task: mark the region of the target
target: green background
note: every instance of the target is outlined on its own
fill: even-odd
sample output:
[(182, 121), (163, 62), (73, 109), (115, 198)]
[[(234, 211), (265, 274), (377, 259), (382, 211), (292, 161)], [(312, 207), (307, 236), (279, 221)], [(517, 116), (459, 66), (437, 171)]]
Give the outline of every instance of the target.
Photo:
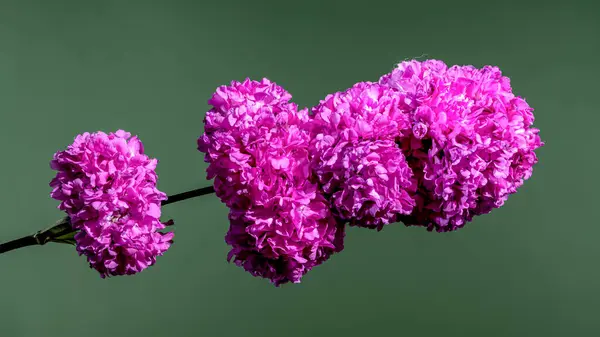
[(545, 143), (532, 179), (500, 209), (479, 218), (460, 231), (443, 235), (395, 224), (380, 232), (350, 229), (345, 251), (307, 275), (302, 284), (276, 288), (226, 261), (227, 209), (212, 195), (167, 206), (163, 216), (176, 219), (176, 244), (150, 269), (139, 275), (102, 280), (70, 246), (53, 244), (26, 248), (0, 256), (0, 337), (139, 336), (286, 336), (484, 336), (600, 336), (599, 221), (598, 92), (600, 37), (599, 6), (591, 1), (536, 2), (478, 1), (240, 1), (0, 1), (0, 184), (2, 188), (0, 242), (40, 230), (62, 215), (50, 197), (48, 183), (53, 176), (48, 164), (53, 153), (69, 144), (78, 132), (124, 128), (140, 136), (149, 155), (159, 158), (159, 188), (170, 194), (206, 185), (203, 158), (196, 148), (207, 100), (217, 86), (233, 80), (267, 77), (290, 90), (299, 106), (312, 106), (328, 93), (347, 88), (357, 81), (376, 80), (401, 60), (418, 57), (442, 59), (449, 64), (497, 65), (512, 79), (513, 89), (535, 108), (536, 124)]

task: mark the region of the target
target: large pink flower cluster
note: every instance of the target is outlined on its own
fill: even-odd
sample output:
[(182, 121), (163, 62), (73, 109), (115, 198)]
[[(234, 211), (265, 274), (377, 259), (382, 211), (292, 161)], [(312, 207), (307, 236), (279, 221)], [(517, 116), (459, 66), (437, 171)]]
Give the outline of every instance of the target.
[(375, 83), (361, 82), (346, 91), (329, 95), (313, 109), (312, 134), (313, 169), (319, 178), (325, 192), (330, 198), (335, 215), (355, 226), (381, 229), (383, 225), (395, 222), (400, 214), (410, 214), (414, 206), (414, 201), (411, 195), (415, 187), (412, 171), (409, 167), (402, 152), (395, 144), (395, 139), (402, 137), (405, 131), (409, 129), (409, 116), (402, 111), (403, 97), (394, 90)]
[(154, 264), (157, 256), (162, 255), (170, 246), (174, 233), (159, 233), (167, 224), (160, 223), (161, 209), (161, 201), (166, 199), (166, 195), (156, 189), (157, 177), (155, 170), (158, 161), (144, 154), (143, 146), (139, 139), (120, 129), (115, 133), (85, 133), (76, 137), (73, 143), (66, 150), (57, 152), (51, 162), (51, 167), (58, 172), (50, 184), (53, 189), (51, 196), (61, 202), (59, 208), (67, 213), (74, 229), (79, 230), (75, 237), (78, 252), (87, 256), (90, 266), (98, 271), (102, 277), (135, 274)]
[(213, 107), (207, 114), (205, 121), (205, 133), (198, 140), (199, 151), (206, 153), (205, 160), (209, 163), (208, 178), (215, 178), (214, 186), (217, 194), (230, 209), (230, 228), (225, 240), (232, 247), (228, 258), (254, 275), (268, 278), (276, 285), (288, 282), (300, 282), (301, 277), (313, 267), (321, 263), (343, 248), (344, 228), (331, 217), (329, 205), (312, 176), (310, 165), (308, 115), (306, 110), (298, 110), (296, 105), (288, 101), (292, 97), (279, 86), (265, 79), (259, 82), (247, 80), (242, 83), (233, 81), (230, 86), (221, 86), (209, 102)]
[(538, 135), (539, 130), (532, 127), (534, 119), (531, 108), (522, 98), (514, 96), (508, 78), (503, 76), (499, 68), (489, 66), (479, 69), (469, 66), (455, 66), (448, 68), (442, 61), (431, 60), (423, 62), (414, 61), (402, 62), (392, 73), (382, 77), (380, 83), (396, 90), (404, 96), (411, 107), (405, 111), (410, 117), (412, 135), (397, 139), (418, 180), (417, 206), (412, 214), (402, 219), (407, 225), (419, 225), (442, 232), (454, 230), (463, 226), (476, 215), (484, 214), (503, 205), (509, 194), (515, 193), (525, 180), (531, 176), (533, 166), (537, 161), (535, 150), (543, 145)]
[(205, 133), (198, 139), (198, 149), (206, 155), (208, 179), (214, 179), (215, 192), (230, 209), (230, 228), (225, 240), (232, 248), (228, 257), (253, 275), (268, 278), (277, 285), (287, 282), (299, 282), (304, 273), (343, 249), (344, 225), (381, 229), (386, 225), (398, 221), (442, 232), (456, 230), (476, 216), (501, 206), (530, 176), (537, 159), (534, 151), (543, 145), (533, 124), (532, 110), (523, 98), (514, 96), (508, 79), (495, 67), (454, 66), (449, 68), (440, 60), (402, 62), (390, 73), (381, 77), (378, 83), (360, 82), (347, 90), (329, 95), (308, 113), (290, 102), (291, 95), (282, 88), (265, 79), (259, 82), (248, 80), (220, 87), (209, 102), (213, 107), (205, 117)]

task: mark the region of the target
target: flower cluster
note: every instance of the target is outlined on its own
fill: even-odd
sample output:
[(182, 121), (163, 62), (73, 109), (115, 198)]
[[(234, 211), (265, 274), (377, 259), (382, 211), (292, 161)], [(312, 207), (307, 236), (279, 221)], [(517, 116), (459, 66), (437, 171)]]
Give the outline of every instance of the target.
[(58, 172), (49, 185), (53, 188), (51, 197), (60, 201), (59, 208), (67, 213), (74, 229), (79, 230), (75, 237), (78, 252), (86, 256), (91, 267), (97, 270), (103, 278), (109, 276), (135, 274), (154, 264), (157, 256), (162, 255), (170, 246), (174, 233), (160, 233), (170, 223), (160, 223), (161, 201), (166, 199), (166, 195), (156, 189), (157, 177), (155, 170), (158, 162), (144, 154), (143, 146), (139, 139), (120, 129), (115, 133), (85, 133), (76, 137), (73, 143), (66, 150), (57, 152), (51, 162), (51, 167)]
[(398, 216), (410, 214), (414, 206), (414, 201), (411, 195), (415, 187), (412, 171), (409, 167), (402, 152), (395, 144), (395, 139), (401, 137), (408, 128), (409, 122), (408, 115), (402, 111), (402, 95), (391, 89), (375, 83), (361, 82), (346, 91), (327, 96), (320, 104), (313, 108), (312, 139), (313, 169), (319, 179), (325, 193), (330, 197), (334, 213), (342, 220), (356, 226), (381, 229), (383, 225), (395, 222)]
[(496, 67), (487, 66), (481, 69), (470, 66), (454, 66), (449, 68), (441, 61), (432, 60), (424, 62), (410, 61), (401, 63), (392, 73), (381, 77), (380, 83), (396, 90), (406, 97), (412, 104), (409, 112), (412, 135), (397, 139), (417, 178), (419, 187), (416, 197), (416, 208), (411, 215), (403, 218), (405, 224), (422, 226), (442, 232), (454, 230), (463, 226), (475, 216), (487, 213), (503, 205), (509, 194), (515, 193), (525, 180), (531, 176), (533, 166), (537, 161), (535, 150), (543, 144), (538, 135), (539, 130), (532, 127), (534, 119), (531, 108), (522, 98), (514, 96), (508, 78)]
[(306, 121), (306, 114), (296, 114), (297, 106), (289, 102), (291, 95), (281, 87), (266, 79), (260, 82), (247, 80), (242, 83), (233, 81), (230, 86), (223, 86), (219, 87), (208, 102), (214, 108), (207, 112), (204, 122), (205, 132), (198, 140), (198, 150), (205, 153), (205, 161), (210, 164), (207, 170), (207, 179), (215, 179), (214, 184), (216, 195), (229, 207), (244, 209), (251, 205), (252, 200), (248, 198), (248, 183), (254, 179), (251, 175), (254, 154), (245, 151), (245, 147), (253, 147), (256, 142), (264, 142), (263, 137), (268, 130), (275, 128), (281, 123), (300, 126)]
[[(533, 110), (524, 99), (513, 94), (509, 79), (496, 67), (448, 66), (440, 60), (414, 61), (401, 63), (377, 82), (359, 82), (347, 90), (328, 95), (312, 109), (299, 109), (288, 92), (270, 80), (235, 82), (218, 88), (208, 102), (212, 107), (206, 114), (203, 133), (196, 143), (208, 164), (207, 179), (212, 180), (215, 193), (229, 209), (229, 229), (224, 239), (231, 248), (227, 258), (255, 276), (269, 279), (276, 286), (289, 282), (299, 283), (305, 274), (344, 249), (345, 225), (381, 230), (387, 225), (400, 221), (409, 226), (422, 226), (431, 231), (446, 232), (459, 229), (475, 217), (499, 207), (530, 177), (537, 158), (535, 150), (544, 145), (533, 125)], [(146, 156), (140, 139), (121, 130), (108, 134), (102, 132), (80, 134), (66, 150), (56, 152), (50, 166), (58, 172), (50, 184), (53, 198), (61, 201), (59, 208), (67, 213), (74, 230), (77, 250), (102, 277), (134, 274), (152, 265), (172, 245), (173, 233), (160, 232), (173, 222), (161, 223), (161, 204), (168, 197), (157, 189), (156, 160)]]
[(403, 62), (376, 83), (361, 82), (344, 91), (329, 95), (308, 113), (290, 102), (291, 95), (269, 80), (236, 82), (220, 87), (208, 103), (212, 106), (205, 119), (205, 133), (198, 139), (198, 149), (206, 155), (208, 179), (214, 179), (215, 192), (230, 209), (230, 228), (225, 240), (232, 248), (228, 257), (253, 275), (267, 278), (277, 285), (288, 282), (299, 282), (304, 273), (343, 249), (344, 225), (381, 229), (386, 225), (398, 221), (442, 232), (456, 230), (476, 216), (501, 206), (530, 176), (537, 159), (534, 151), (543, 145), (533, 124), (532, 110), (523, 99), (514, 95), (508, 79), (495, 67), (448, 66), (437, 60)]
[(225, 240), (232, 247), (228, 258), (254, 275), (268, 278), (276, 285), (288, 282), (300, 282), (301, 277), (313, 267), (321, 263), (343, 248), (344, 227), (334, 220), (326, 200), (312, 176), (309, 148), (310, 135), (306, 126), (309, 120), (308, 112), (289, 102), (291, 95), (274, 83), (265, 79), (257, 81), (232, 82), (230, 86), (220, 87), (209, 102), (213, 107), (207, 114), (205, 120), (205, 132), (198, 140), (199, 151), (206, 153), (205, 160), (209, 163), (208, 178), (215, 178), (214, 186), (217, 194), (230, 209), (230, 228)]

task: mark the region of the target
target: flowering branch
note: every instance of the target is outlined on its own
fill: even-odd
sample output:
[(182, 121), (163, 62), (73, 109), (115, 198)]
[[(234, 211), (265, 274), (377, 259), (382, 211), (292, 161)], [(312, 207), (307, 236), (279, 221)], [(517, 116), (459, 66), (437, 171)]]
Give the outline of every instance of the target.
[[(75, 244), (74, 236), (78, 231), (73, 229), (68, 216), (66, 216), (57, 221), (54, 225), (49, 228), (39, 231), (32, 235), (27, 236), (4, 243), (0, 244), (0, 254), (23, 247), (38, 245), (43, 245), (49, 242), (71, 244)], [(213, 193), (215, 192), (213, 186), (209, 186), (169, 196), (168, 199), (162, 202), (162, 206)]]
[(74, 244), (78, 253), (86, 256), (90, 267), (98, 271), (101, 277), (136, 274), (153, 265), (173, 243), (174, 232), (162, 231), (174, 222), (161, 222), (161, 206), (212, 193), (229, 208), (229, 229), (224, 239), (231, 248), (226, 258), (253, 275), (269, 279), (276, 286), (289, 282), (298, 283), (307, 272), (343, 250), (346, 226), (380, 229), (398, 221), (408, 226), (421, 226), (430, 231), (445, 232), (458, 230), (476, 216), (486, 214), (499, 207), (530, 178), (537, 160), (535, 150), (543, 145), (534, 122), (533, 110), (525, 100), (512, 92), (509, 79), (496, 67), (448, 66), (440, 60), (404, 61), (376, 82), (360, 82), (345, 91), (328, 95), (315, 107), (300, 109), (284, 88), (268, 80), (236, 82), (218, 88), (207, 103), (211, 106), (204, 119), (204, 132), (196, 142), (208, 165), (206, 173), (213, 186), (169, 196), (157, 189), (157, 159), (148, 157), (140, 140), (126, 131), (85, 133), (78, 135), (66, 149), (55, 153), (50, 165), (57, 173), (50, 183), (52, 198), (60, 202), (59, 208), (68, 215), (48, 229), (0, 245), (0, 253), (23, 247), (51, 242)]

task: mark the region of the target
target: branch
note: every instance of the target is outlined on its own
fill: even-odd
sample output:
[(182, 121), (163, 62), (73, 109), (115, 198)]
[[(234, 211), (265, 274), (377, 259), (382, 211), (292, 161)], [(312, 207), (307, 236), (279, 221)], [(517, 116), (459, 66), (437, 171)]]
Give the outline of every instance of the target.
[[(79, 231), (73, 229), (68, 216), (59, 220), (52, 226), (44, 230), (38, 231), (37, 233), (4, 243), (0, 244), (0, 254), (16, 249), (29, 246), (38, 245), (43, 245), (49, 242), (62, 243), (75, 245), (74, 235)], [(202, 188), (169, 196), (168, 199), (161, 202), (162, 206), (196, 197), (214, 193), (215, 191), (212, 186)]]

